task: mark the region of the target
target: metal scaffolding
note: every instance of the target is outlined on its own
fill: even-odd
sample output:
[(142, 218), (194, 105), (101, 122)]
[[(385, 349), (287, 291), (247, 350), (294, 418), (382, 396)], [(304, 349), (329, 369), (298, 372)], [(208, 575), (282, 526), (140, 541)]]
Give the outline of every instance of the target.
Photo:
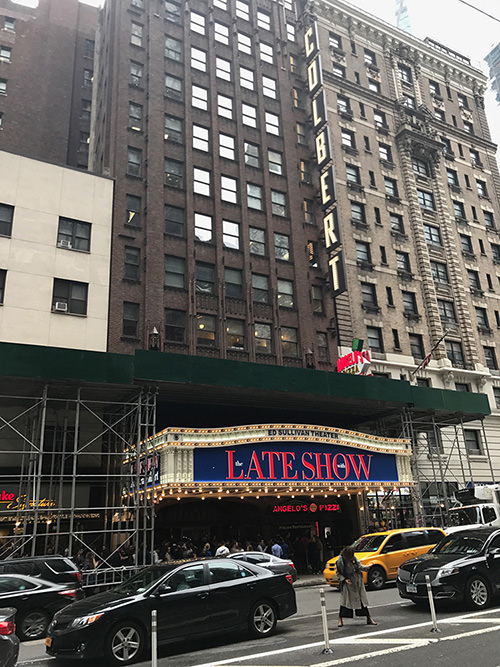
[(88, 556), (97, 568), (105, 569), (113, 563), (120, 549), (125, 549), (130, 559), (137, 565), (149, 562), (154, 544), (154, 497), (147, 491), (148, 481), (139, 463), (148, 461), (147, 439), (155, 433), (156, 406), (156, 389), (148, 387), (124, 388), (104, 385), (84, 386), (68, 383), (49, 383), (42, 385), (19, 382), (16, 387), (18, 392), (0, 394), (0, 459), (3, 500), (0, 504), (0, 557), (59, 553), (74, 557)]

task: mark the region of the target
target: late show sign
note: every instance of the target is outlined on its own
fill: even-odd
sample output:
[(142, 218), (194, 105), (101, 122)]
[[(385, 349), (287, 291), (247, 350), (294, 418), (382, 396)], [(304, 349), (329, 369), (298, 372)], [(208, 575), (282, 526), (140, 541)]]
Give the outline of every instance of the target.
[(204, 448), (195, 448), (193, 454), (193, 482), (297, 482), (398, 482), (398, 474), (395, 454), (375, 453), (362, 452), (358, 449), (340, 445), (327, 445), (312, 443), (285, 442), (278, 445), (272, 443), (259, 445), (247, 444), (223, 447)]
[(316, 21), (306, 31), (304, 37), (307, 71), (308, 90), (311, 100), (312, 122), (315, 135), (315, 149), (316, 163), (320, 172), (319, 182), (320, 198), (323, 214), (323, 224), (325, 239), (325, 246), (328, 253), (329, 272), (331, 277), (332, 291), (334, 297), (340, 294), (346, 290), (346, 274), (340, 232), (335, 205), (336, 199), (335, 171), (332, 161), (332, 153), (329, 129), (327, 122), (327, 109), (326, 96), (323, 84), (321, 60)]

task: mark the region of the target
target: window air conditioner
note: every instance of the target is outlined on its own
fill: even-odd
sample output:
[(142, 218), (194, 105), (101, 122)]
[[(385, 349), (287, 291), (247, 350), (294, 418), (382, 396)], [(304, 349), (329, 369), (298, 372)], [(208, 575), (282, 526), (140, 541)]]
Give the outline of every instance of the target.
[(60, 312), (67, 312), (68, 310), (68, 304), (65, 302), (55, 302), (54, 306), (54, 310)]
[(60, 239), (58, 242), (58, 246), (62, 248), (66, 248), (71, 249), (72, 247), (72, 242), (66, 239)]

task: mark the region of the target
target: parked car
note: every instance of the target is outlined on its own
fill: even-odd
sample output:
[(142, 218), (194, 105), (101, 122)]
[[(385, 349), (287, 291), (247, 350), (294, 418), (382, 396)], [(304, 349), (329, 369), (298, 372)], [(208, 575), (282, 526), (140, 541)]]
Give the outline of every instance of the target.
[(233, 558), (237, 560), (247, 562), (258, 565), (278, 574), (287, 574), (291, 575), (292, 581), (296, 581), (297, 577), (297, 572), (294, 563), (289, 559), (280, 558), (268, 553), (255, 551), (239, 552), (230, 554), (229, 558)]
[(106, 659), (106, 664), (126, 665), (139, 659), (150, 643), (151, 610), (157, 609), (158, 644), (194, 639), (206, 635), (246, 629), (255, 637), (268, 636), (274, 631), (277, 621), (297, 612), (294, 588), (284, 575), (276, 575), (253, 564), (227, 559), (212, 559), (155, 565), (144, 569), (126, 582), (108, 591), (77, 602), (56, 614), (49, 628), (46, 647), (48, 655)]
[[(356, 558), (364, 565), (369, 567), (369, 571), (363, 572), (364, 583), (371, 589), (381, 589), (387, 581), (396, 579), (399, 566), (408, 559), (425, 553), (446, 536), (445, 532), (438, 528), (407, 528), (384, 531), (363, 535), (353, 543)], [(327, 584), (334, 586), (339, 586), (339, 579), (335, 568), (338, 556), (328, 560), (323, 573)]]
[(433, 597), (437, 600), (465, 601), (470, 608), (477, 609), (485, 608), (490, 602), (492, 597), (500, 592), (500, 529), (486, 527), (474, 529), (470, 528), (449, 535), (425, 555), (407, 561), (399, 567), (397, 583), (400, 596), (416, 603), (427, 601), (428, 597), (425, 575), (429, 575)]
[(15, 619), (16, 609), (9, 607), (5, 608), (0, 608), (0, 663), (1, 667), (15, 667), (19, 651), (19, 640), (15, 633)]
[(21, 574), (36, 577), (56, 583), (66, 585), (71, 588), (82, 589), (81, 573), (79, 569), (69, 558), (58, 555), (47, 555), (22, 558), (10, 558), (0, 561), (0, 574)]
[(16, 609), (16, 632), (21, 640), (32, 640), (44, 638), (50, 622), (55, 613), (72, 602), (76, 599), (76, 590), (65, 586), (33, 577), (20, 575), (0, 574), (0, 606), (7, 605)]

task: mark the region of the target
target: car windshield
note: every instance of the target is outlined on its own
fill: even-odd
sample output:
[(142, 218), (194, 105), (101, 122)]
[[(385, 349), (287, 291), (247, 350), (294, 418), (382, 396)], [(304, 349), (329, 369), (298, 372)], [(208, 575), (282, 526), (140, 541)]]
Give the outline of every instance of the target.
[(161, 579), (167, 572), (166, 568), (152, 567), (143, 570), (133, 577), (113, 589), (115, 591), (121, 594), (128, 595), (133, 595), (141, 593), (150, 588), (153, 584)]
[(432, 553), (437, 554), (446, 554), (471, 555), (479, 553), (482, 549), (484, 545), (484, 539), (476, 535), (474, 536), (470, 535), (458, 534), (456, 535), (452, 535), (444, 539), (432, 549)]
[(362, 536), (355, 541), (352, 546), (355, 552), (374, 552), (378, 550), (386, 535), (367, 535), (366, 536)]
[(475, 506), (470, 506), (468, 507), (463, 507), (452, 509), (450, 509), (449, 515), (450, 521), (450, 525), (455, 526), (467, 525), (469, 524), (480, 523), (480, 520), (478, 516), (478, 508)]

